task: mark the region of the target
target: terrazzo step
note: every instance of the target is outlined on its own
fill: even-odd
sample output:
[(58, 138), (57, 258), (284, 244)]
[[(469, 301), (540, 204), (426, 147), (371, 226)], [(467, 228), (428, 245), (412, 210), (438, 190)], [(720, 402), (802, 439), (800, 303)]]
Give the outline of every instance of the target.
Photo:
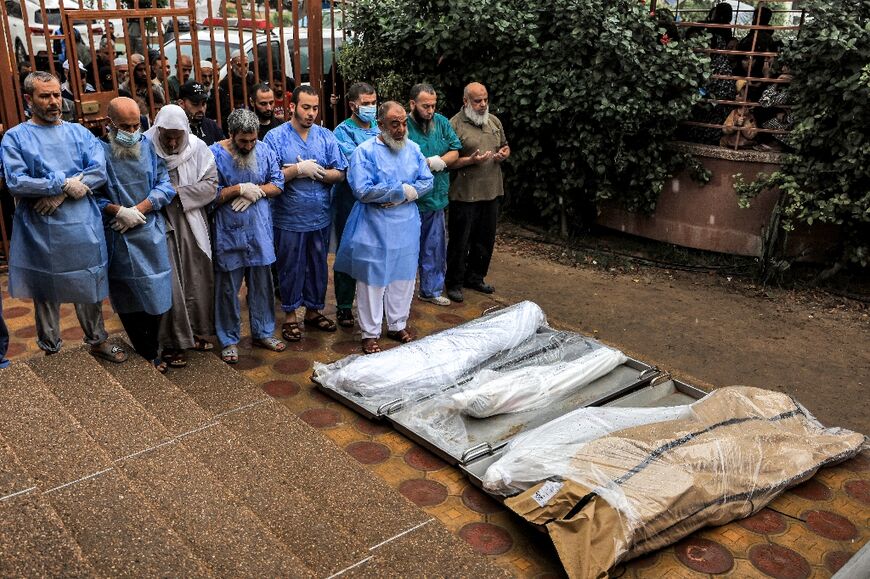
[[(310, 497), (315, 497), (326, 513), (330, 524), (340, 524), (370, 548), (431, 518), (379, 478), (363, 467), (324, 435), (299, 419), (264, 393), (244, 376), (229, 369), (216, 355), (190, 352), (188, 372), (171, 373), (167, 375), (201, 407), (215, 415), (248, 446), (255, 449), (269, 464), (274, 474)], [(194, 376), (208, 376), (207, 380)]]
[[(0, 538), (0, 577), (18, 576), (23, 577), (46, 576), (83, 577), (93, 576), (96, 572), (85, 560), (77, 543), (49, 504), (37, 492), (35, 481), (31, 478), (3, 437), (0, 437)], [(27, 366), (15, 365), (0, 373), (0, 393), (4, 390), (8, 380), (36, 380)]]
[[(126, 475), (135, 489), (189, 542), (193, 552), (219, 576), (234, 577), (259, 577), (272, 576), (305, 577), (315, 575), (287, 546), (276, 537), (242, 501), (226, 488), (214, 474), (201, 464), (179, 439), (171, 434), (84, 349), (65, 351), (53, 356), (33, 359), (29, 364), (66, 408), (91, 434), (113, 460), (116, 469)], [(140, 367), (142, 376), (157, 374), (152, 366)]]
[[(342, 577), (363, 577), (375, 579), (386, 577), (442, 577), (447, 578), (464, 577), (509, 578), (513, 576), (502, 568), (492, 563), (486, 558), (474, 552), (467, 544), (447, 530), (443, 525), (434, 520), (394, 540), (373, 549), (371, 559), (345, 572)], [(425, 556), (408, 557), (410, 553), (424, 553)]]
[[(134, 488), (105, 452), (64, 408), (39, 377), (26, 366), (17, 364), (3, 372), (2, 403), (0, 407), (0, 433), (33, 480), (34, 492), (49, 503), (79, 547), (81, 553), (98, 575), (117, 576), (147, 576), (170, 575), (190, 577), (212, 577), (208, 566), (195, 556), (189, 546)], [(10, 374), (14, 368), (18, 375)]]
[[(305, 564), (323, 576), (327, 576), (354, 563), (367, 555), (366, 546), (342, 526), (341, 521), (330, 520), (328, 514), (318, 503), (289, 484), (286, 478), (276, 475), (272, 466), (228, 429), (166, 377), (150, 370), (148, 362), (135, 355), (128, 362), (120, 365), (105, 361), (99, 362), (137, 401), (161, 423), (172, 436), (180, 437), (184, 445), (267, 525), (274, 534), (290, 547)], [(211, 381), (212, 376), (197, 374), (197, 367), (171, 370), (168, 376), (185, 377), (191, 381)], [(222, 372), (233, 372), (223, 366)]]

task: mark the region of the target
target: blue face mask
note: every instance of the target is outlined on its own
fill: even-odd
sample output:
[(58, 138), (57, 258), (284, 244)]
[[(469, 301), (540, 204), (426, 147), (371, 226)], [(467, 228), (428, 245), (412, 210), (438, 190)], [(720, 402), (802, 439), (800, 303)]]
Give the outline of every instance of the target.
[(357, 116), (364, 122), (372, 125), (375, 121), (377, 108), (376, 105), (362, 105), (358, 107)]
[(113, 140), (120, 145), (128, 148), (132, 147), (139, 142), (141, 134), (141, 130), (139, 129), (132, 133), (118, 129)]

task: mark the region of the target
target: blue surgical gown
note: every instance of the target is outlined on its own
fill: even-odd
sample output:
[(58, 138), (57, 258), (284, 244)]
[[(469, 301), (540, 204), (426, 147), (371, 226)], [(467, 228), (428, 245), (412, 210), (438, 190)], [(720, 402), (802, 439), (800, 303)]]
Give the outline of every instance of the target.
[[(285, 183), (283, 193), (272, 199), (273, 223), (275, 228), (296, 232), (305, 232), (319, 230), (329, 226), (331, 221), (331, 186), (319, 181), (307, 178), (298, 178)], [(268, 132), (264, 140), (275, 152), (280, 166), (297, 162), (300, 156), (303, 160), (314, 159), (326, 169), (347, 170), (347, 161), (341, 151), (334, 135), (328, 130), (316, 125), (310, 128), (306, 140), (302, 139), (291, 123), (287, 122)]]
[[(270, 265), (275, 262), (271, 208), (267, 199), (261, 199), (242, 212), (237, 212), (232, 209), (232, 202), (217, 206), (214, 215), (214, 240), (215, 245), (214, 262), (217, 270), (227, 272), (246, 267)], [(236, 167), (230, 153), (218, 142), (209, 147), (215, 156), (218, 173), (218, 187), (215, 199), (219, 199), (223, 188), (248, 182), (258, 185), (271, 184), (283, 190), (284, 179), (273, 150), (261, 142), (257, 142), (254, 152), (257, 158), (257, 169), (256, 173), (246, 169), (242, 170)]]
[(174, 198), (175, 194), (164, 162), (154, 151), (150, 141), (143, 135), (140, 140), (141, 154), (138, 160), (124, 160), (112, 158), (109, 142), (102, 143), (106, 153), (108, 181), (107, 186), (96, 197), (102, 210), (110, 203), (130, 208), (147, 199), (153, 205), (153, 211), (146, 214), (146, 222), (123, 233), (115, 232), (109, 225), (114, 218), (104, 214), (105, 234), (109, 251), (109, 296), (114, 310), (119, 313), (144, 312), (155, 315), (168, 311), (172, 304), (171, 270), (163, 216), (160, 210)]
[(108, 294), (107, 264), (108, 258), (99, 207), (91, 194), (79, 200), (66, 199), (52, 215), (41, 216), (32, 207), (39, 197), (63, 194), (62, 187), (66, 178), (82, 174), (84, 183), (94, 191), (106, 183), (105, 154), (98, 140), (81, 125), (63, 122), (58, 125), (42, 126), (26, 121), (10, 129), (2, 140), (2, 154), (7, 183), (11, 194), (18, 200), (15, 212), (9, 262), (9, 289), (12, 296), (18, 298), (32, 298), (37, 301), (65, 303), (94, 303), (102, 301)]
[[(348, 118), (337, 126), (334, 131), (334, 134), (339, 146), (347, 161), (349, 162), (352, 155), (358, 146), (367, 140), (380, 134), (380, 130), (376, 123), (372, 123), (369, 128), (363, 128), (358, 125), (353, 118)], [(346, 179), (333, 185), (333, 199), (339, 199), (345, 195), (349, 198), (352, 198), (352, 193), (348, 180)]]
[[(416, 203), (406, 203), (403, 184), (411, 184), (421, 197), (433, 188), (433, 176), (418, 145), (409, 140), (399, 152), (393, 152), (377, 138), (372, 138), (360, 145), (351, 158), (348, 179), (354, 195), (358, 201), (351, 210), (336, 256), (334, 269), (372, 286), (384, 287), (396, 280), (415, 280), (418, 263), (420, 229), (420, 217)], [(402, 204), (385, 209), (380, 205), (389, 202)]]

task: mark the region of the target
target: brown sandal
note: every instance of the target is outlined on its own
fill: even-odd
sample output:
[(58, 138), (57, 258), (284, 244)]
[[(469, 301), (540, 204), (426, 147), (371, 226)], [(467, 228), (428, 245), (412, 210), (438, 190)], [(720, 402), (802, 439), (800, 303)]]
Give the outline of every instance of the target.
[(289, 342), (299, 342), (302, 338), (302, 334), (299, 328), (299, 324), (296, 322), (287, 322), (282, 325), (282, 329), (281, 331), (283, 339)]
[(388, 331), (386, 335), (389, 339), (402, 343), (408, 343), (414, 340), (414, 336), (405, 329), (395, 331)]
[(361, 342), (362, 348), (363, 353), (367, 355), (377, 353), (381, 351), (377, 338), (363, 338)]
[(214, 345), (210, 342), (204, 339), (199, 337), (194, 337), (194, 349), (198, 351), (210, 351), (214, 349)]

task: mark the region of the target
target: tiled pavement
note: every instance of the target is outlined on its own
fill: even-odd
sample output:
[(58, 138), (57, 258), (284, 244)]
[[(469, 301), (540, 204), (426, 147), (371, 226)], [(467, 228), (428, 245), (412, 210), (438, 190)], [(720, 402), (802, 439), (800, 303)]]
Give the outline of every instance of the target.
[[(368, 421), (317, 391), (309, 380), (313, 361), (333, 361), (358, 350), (359, 334), (342, 328), (336, 334), (308, 331), (302, 342), (290, 344), (287, 352), (279, 354), (251, 348), (250, 338), (242, 340), (240, 363), (235, 367), (313, 427), (318, 428), (340, 447), (482, 553), (518, 577), (560, 576), (562, 570), (549, 540), (468, 483), (461, 473), (387, 426)], [(784, 494), (754, 517), (717, 528), (704, 529), (678, 544), (628, 564), (614, 573), (623, 577), (700, 577), (715, 574), (737, 577), (771, 577), (783, 578), (828, 577), (870, 539), (870, 452), (850, 461), (821, 471), (812, 480)], [(470, 291), (465, 303), (444, 308), (414, 300), (410, 325), (420, 334), (428, 334), (475, 317), (501, 303)], [(2, 276), (4, 315), (12, 337), (9, 354), (13, 361), (37, 354), (31, 303), (9, 298), (5, 290), (6, 278)], [(69, 344), (77, 344), (82, 335), (71, 305), (62, 306), (62, 334)], [(104, 306), (109, 333), (121, 331), (120, 321)]]

